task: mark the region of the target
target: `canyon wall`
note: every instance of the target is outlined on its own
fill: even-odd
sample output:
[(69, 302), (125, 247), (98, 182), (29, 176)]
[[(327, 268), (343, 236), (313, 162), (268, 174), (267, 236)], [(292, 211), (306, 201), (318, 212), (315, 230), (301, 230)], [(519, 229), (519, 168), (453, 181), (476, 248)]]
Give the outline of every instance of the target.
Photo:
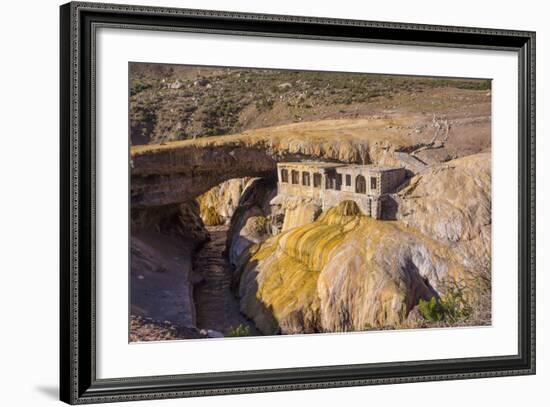
[(177, 327), (178, 337), (200, 338), (200, 334), (195, 325), (195, 311), (193, 299), (192, 262), (194, 251), (209, 238), (201, 219), (198, 204), (192, 201), (187, 203), (132, 211), (131, 233), (130, 282), (132, 288), (130, 294), (132, 322), (132, 341), (163, 339), (173, 339), (174, 333), (169, 329), (161, 329), (155, 325), (158, 321), (169, 321)]
[(408, 187), (399, 192), (396, 199), (398, 207), (397, 218), (406, 225), (417, 229), (424, 234), (442, 242), (461, 255), (464, 260), (464, 266), (481, 270), (488, 269), (491, 259), (491, 153), (487, 152), (468, 156), (445, 163), (433, 166), (412, 178)]
[[(203, 224), (229, 223), (227, 254), (235, 269), (233, 281), (241, 301), (241, 311), (251, 318), (263, 333), (295, 333), (357, 330), (415, 326), (419, 300), (445, 296), (448, 279), (467, 286), (482, 281), (490, 286), (490, 257), (491, 207), (490, 152), (481, 152), (470, 144), (466, 150), (452, 150), (459, 158), (450, 160), (444, 145), (438, 145), (430, 157), (432, 133), (425, 130), (416, 132), (413, 125), (374, 117), (360, 120), (330, 120), (313, 123), (303, 123), (245, 132), (234, 136), (214, 137), (156, 145), (132, 147), (132, 213), (138, 224), (150, 220), (145, 234), (138, 229), (131, 231), (138, 265), (143, 253), (151, 252), (143, 244), (157, 252), (162, 248), (154, 246), (167, 234), (163, 224), (176, 224), (189, 243), (181, 243), (182, 257), (192, 258), (193, 248), (205, 238)], [(420, 150), (423, 163), (430, 160), (430, 165), (418, 165), (409, 185), (393, 196), (396, 204), (396, 222), (378, 222), (365, 217), (349, 203), (322, 213), (317, 206), (302, 199), (282, 199), (276, 196), (276, 162), (309, 159), (355, 163), (371, 163), (383, 165), (406, 165), (408, 160), (418, 160), (413, 153)], [(181, 203), (194, 205), (195, 199), (199, 201), (182, 225)], [(179, 303), (192, 316), (192, 302)], [(490, 320), (490, 305), (480, 323)], [(138, 285), (145, 282), (135, 273)], [(189, 292), (188, 288), (178, 287), (179, 292)], [(478, 154), (460, 156), (473, 151)]]

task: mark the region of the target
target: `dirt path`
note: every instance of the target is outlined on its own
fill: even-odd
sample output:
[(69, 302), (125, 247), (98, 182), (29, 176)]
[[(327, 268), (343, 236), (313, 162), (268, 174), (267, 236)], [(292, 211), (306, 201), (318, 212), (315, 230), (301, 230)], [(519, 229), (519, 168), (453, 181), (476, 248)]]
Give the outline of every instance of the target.
[(196, 312), (196, 324), (199, 329), (212, 329), (227, 334), (228, 331), (241, 325), (249, 326), (251, 336), (259, 334), (252, 322), (240, 313), (238, 300), (231, 290), (231, 269), (228, 261), (224, 254), (228, 226), (213, 226), (207, 228), (210, 233), (211, 239), (195, 255), (192, 269), (202, 277), (202, 281), (194, 286), (194, 296)]

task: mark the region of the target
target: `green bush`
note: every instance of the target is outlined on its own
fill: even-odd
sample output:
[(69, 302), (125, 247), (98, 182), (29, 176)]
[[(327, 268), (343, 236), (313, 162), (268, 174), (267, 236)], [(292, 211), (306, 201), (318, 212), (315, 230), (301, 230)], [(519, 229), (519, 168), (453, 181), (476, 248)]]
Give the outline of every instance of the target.
[(234, 328), (230, 328), (226, 336), (231, 337), (242, 337), (249, 336), (251, 335), (250, 328), (243, 324), (241, 324)]
[(151, 88), (153, 86), (150, 84), (145, 83), (138, 81), (132, 81), (132, 83), (130, 91), (130, 96), (133, 96), (143, 91)]
[(445, 317), (444, 313), (444, 309), (440, 301), (437, 300), (435, 296), (428, 301), (424, 300), (425, 299), (420, 299), (418, 306), (419, 310), (421, 314), (426, 320), (434, 322), (442, 321)]
[(418, 306), (420, 312), (425, 319), (429, 321), (436, 322), (442, 321), (452, 323), (462, 320), (468, 319), (473, 313), (473, 309), (465, 295), (466, 286), (458, 282), (449, 280), (442, 284), (442, 290), (445, 294), (439, 299), (434, 296), (428, 301), (420, 299)]

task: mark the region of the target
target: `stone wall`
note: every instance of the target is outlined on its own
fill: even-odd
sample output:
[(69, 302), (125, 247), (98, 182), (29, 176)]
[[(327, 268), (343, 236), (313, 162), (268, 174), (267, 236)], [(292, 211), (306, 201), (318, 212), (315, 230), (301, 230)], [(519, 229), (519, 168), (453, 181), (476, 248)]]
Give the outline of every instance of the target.
[[(355, 201), (363, 213), (376, 219), (383, 217), (385, 195), (392, 193), (405, 181), (407, 173), (404, 168), (381, 167), (358, 165), (348, 165), (333, 163), (312, 162), (304, 163), (278, 163), (278, 194), (282, 196), (291, 196), (311, 199), (325, 210), (335, 206), (344, 201), (349, 200)], [(320, 182), (314, 182), (315, 177), (320, 178)]]
[(399, 186), (405, 181), (406, 177), (406, 170), (403, 168), (399, 168), (381, 173), (381, 177), (379, 177), (379, 181), (381, 186), (380, 194), (394, 193)]
[(278, 190), (278, 194), (283, 195), (296, 196), (321, 200), (324, 189), (320, 188), (316, 188), (312, 186), (303, 186), (299, 184), (285, 183), (278, 182), (277, 186)]
[(366, 195), (362, 194), (358, 194), (354, 192), (343, 191), (329, 190), (325, 190), (323, 195), (322, 204), (321, 202), (323, 211), (336, 206), (340, 203), (344, 201), (353, 201), (357, 203), (363, 214), (367, 216), (371, 216), (372, 198)]

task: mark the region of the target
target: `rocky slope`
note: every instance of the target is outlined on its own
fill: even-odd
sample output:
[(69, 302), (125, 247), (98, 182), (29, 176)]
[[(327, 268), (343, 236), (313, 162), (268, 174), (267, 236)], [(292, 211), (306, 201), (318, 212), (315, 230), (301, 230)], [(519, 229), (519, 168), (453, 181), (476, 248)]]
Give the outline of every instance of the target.
[(461, 80), (345, 73), (249, 69), (131, 63), (130, 68), (130, 111), (131, 141), (133, 145), (158, 143), (241, 132), (250, 129), (277, 126), (283, 124), (341, 118), (355, 118), (381, 114), (394, 115), (409, 111), (422, 112), (431, 120), (432, 114), (470, 113), (485, 109), (491, 82), (484, 80)]

